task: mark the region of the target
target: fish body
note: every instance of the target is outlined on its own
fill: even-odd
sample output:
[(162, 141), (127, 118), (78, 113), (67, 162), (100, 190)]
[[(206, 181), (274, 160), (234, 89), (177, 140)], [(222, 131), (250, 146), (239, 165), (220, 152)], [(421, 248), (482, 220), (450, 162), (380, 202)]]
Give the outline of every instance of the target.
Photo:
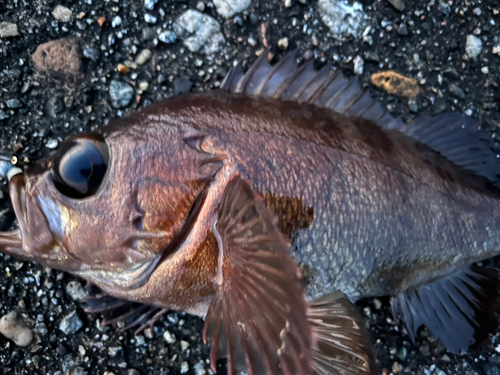
[[(436, 152), (422, 152), (417, 142), (394, 130), (381, 131), (373, 122), (358, 120), (309, 105), (298, 106), (294, 103), (259, 97), (250, 98), (221, 91), (215, 91), (171, 98), (150, 107), (136, 120), (127, 119), (123, 126), (154, 135), (147, 143), (159, 142), (155, 149), (168, 149), (166, 129), (179, 133), (179, 139), (198, 133), (199, 148), (213, 157), (224, 157), (222, 164), (207, 193), (212, 206), (204, 205), (202, 215), (211, 213), (231, 175), (239, 173), (251, 182), (253, 187), (263, 196), (267, 206), (277, 215), (280, 229), (292, 239), (291, 255), (309, 278), (308, 296), (312, 299), (339, 289), (354, 300), (366, 297), (387, 295), (409, 286), (421, 284), (452, 271), (457, 267), (494, 256), (499, 251), (500, 233), (492, 229), (498, 227), (500, 215), (498, 196), (484, 188)], [(200, 235), (179, 253), (197, 253), (200, 258), (216, 260), (215, 239)], [(209, 234), (215, 217), (194, 223), (193, 230)], [(165, 279), (152, 276), (151, 282), (163, 284)], [(137, 142), (133, 138), (118, 140), (119, 144)]]
[[(11, 195), (20, 230), (0, 235), (2, 252), (71, 272), (92, 282), (112, 297), (167, 309), (180, 310), (206, 317), (204, 336), (213, 343), (211, 359), (228, 356), (230, 371), (241, 368), (251, 373), (327, 374), (344, 367), (354, 374), (375, 373), (367, 336), (349, 302), (372, 296), (391, 295), (394, 314), (405, 322), (412, 338), (421, 324), (427, 325), (451, 351), (462, 352), (481, 342), (498, 323), (500, 278), (496, 270), (470, 265), (500, 253), (500, 213), (498, 183), (500, 164), (490, 148), (483, 150), (484, 136), (476, 122), (458, 115), (447, 114), (408, 125), (394, 119), (352, 81), (324, 69), (317, 73), (310, 63), (296, 69), (292, 54), (273, 67), (262, 57), (245, 73), (233, 68), (220, 90), (171, 97), (100, 129), (96, 134), (71, 137), (47, 160), (10, 179)], [(456, 338), (455, 324), (464, 330), (463, 338)], [(435, 306), (435, 315), (429, 314), (429, 306)]]

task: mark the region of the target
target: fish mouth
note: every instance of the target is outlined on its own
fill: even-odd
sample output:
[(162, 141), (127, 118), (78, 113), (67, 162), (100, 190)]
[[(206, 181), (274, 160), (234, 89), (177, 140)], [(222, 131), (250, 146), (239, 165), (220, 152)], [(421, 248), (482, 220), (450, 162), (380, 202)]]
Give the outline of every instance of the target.
[(22, 246), (22, 237), (26, 230), (26, 204), (25, 183), (24, 174), (20, 173), (10, 177), (9, 190), (14, 211), (18, 224), (19, 228), (12, 231), (0, 232), (0, 252), (17, 257), (26, 258), (30, 258), (30, 255), (23, 251)]

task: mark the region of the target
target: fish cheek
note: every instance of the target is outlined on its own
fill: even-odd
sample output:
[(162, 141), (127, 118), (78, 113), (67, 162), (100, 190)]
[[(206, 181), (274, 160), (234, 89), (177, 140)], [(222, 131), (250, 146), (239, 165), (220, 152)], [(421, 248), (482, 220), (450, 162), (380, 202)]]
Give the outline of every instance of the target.
[(173, 238), (182, 228), (187, 218), (196, 199), (201, 192), (205, 184), (199, 184), (195, 182), (185, 185), (173, 186), (165, 182), (148, 180), (142, 183), (138, 189), (137, 200), (139, 211), (143, 213), (142, 222), (142, 229), (148, 231), (160, 231), (165, 232), (165, 236), (154, 241), (156, 246), (165, 247), (171, 242)]

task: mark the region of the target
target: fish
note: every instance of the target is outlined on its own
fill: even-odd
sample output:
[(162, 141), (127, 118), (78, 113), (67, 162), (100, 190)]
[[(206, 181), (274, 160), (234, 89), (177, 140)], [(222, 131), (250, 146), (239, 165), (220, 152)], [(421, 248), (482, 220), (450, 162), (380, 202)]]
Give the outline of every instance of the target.
[(394, 318), (404, 324), (412, 341), (420, 327), (426, 325), (451, 353), (465, 353), (479, 347), (497, 327), (500, 308), (500, 271), (478, 263), (500, 254), (500, 159), (490, 138), (477, 120), (454, 113), (444, 113), (407, 124), (392, 115), (360, 85), (358, 77), (349, 78), (328, 66), (316, 71), (313, 58), (297, 66), (298, 52), (290, 53), (272, 66), (267, 49), (245, 73), (241, 64), (231, 69), (219, 89), (174, 96), (118, 119), (90, 134), (71, 135), (51, 156), (11, 177), (8, 187), (19, 229), (0, 233), (0, 252), (68, 272), (89, 282), (88, 311), (102, 313), (107, 323), (124, 320), (127, 326), (143, 328), (171, 309), (204, 317), (203, 340), (211, 344), (210, 359), (213, 370), (218, 359), (227, 358), (228, 373), (274, 374), (377, 374), (376, 363), (367, 329), (354, 303), (368, 297), (390, 296)]

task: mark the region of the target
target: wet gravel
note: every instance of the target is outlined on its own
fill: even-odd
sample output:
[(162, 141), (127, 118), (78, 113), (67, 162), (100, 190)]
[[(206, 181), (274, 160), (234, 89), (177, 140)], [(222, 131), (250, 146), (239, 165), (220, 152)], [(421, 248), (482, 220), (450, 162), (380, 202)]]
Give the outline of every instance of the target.
[[(85, 0), (81, 1), (25, 0), (0, 0), (0, 154), (21, 166), (33, 163), (52, 152), (66, 136), (100, 127), (116, 116), (122, 116), (179, 92), (206, 90), (218, 87), (230, 67), (241, 59), (247, 67), (266, 46), (272, 46), (277, 60), (290, 50), (313, 51), (319, 66), (328, 63), (351, 74), (355, 69), (374, 97), (379, 97), (393, 113), (409, 121), (420, 116), (453, 111), (480, 118), (496, 139), (500, 122), (500, 4), (495, 0), (406, 0), (365, 0), (345, 5), (334, 0), (230, 1)], [(80, 286), (71, 275), (0, 255), (0, 317), (15, 309), (35, 336), (31, 346), (21, 348), (0, 334), (0, 373), (9, 374), (202, 374), (209, 373), (208, 350), (201, 338), (202, 320), (174, 312), (156, 324), (153, 330), (134, 337), (133, 333), (100, 326), (98, 316), (84, 314)], [(360, 307), (371, 333), (380, 368), (384, 374), (500, 374), (500, 335), (495, 336), (482, 351), (464, 356), (451, 355), (424, 328), (414, 345), (392, 320), (387, 299), (361, 302)], [(371, 74), (391, 69), (418, 81), (421, 93), (415, 98), (396, 97), (369, 85)], [(0, 187), (0, 231), (15, 225), (4, 178)], [(250, 3), (246, 10), (231, 15), (234, 3), (240, 7)], [(5, 161), (0, 157), (0, 173), (4, 172)]]

